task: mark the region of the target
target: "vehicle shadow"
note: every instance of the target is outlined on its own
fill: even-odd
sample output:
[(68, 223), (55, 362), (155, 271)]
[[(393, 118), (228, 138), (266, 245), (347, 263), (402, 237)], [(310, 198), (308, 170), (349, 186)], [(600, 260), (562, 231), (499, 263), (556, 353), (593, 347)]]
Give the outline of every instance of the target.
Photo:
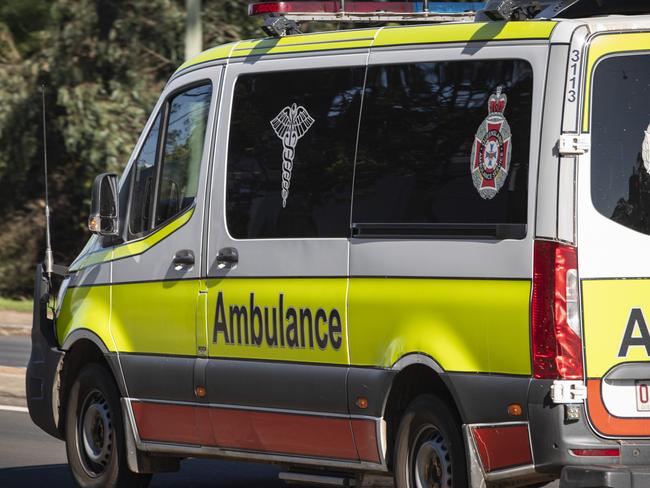
[[(169, 488), (173, 487), (194, 488), (283, 488), (287, 486), (277, 478), (278, 468), (273, 466), (199, 459), (189, 459), (182, 462), (181, 469), (178, 473), (166, 473), (154, 475), (150, 488)], [(73, 486), (72, 478), (67, 464), (46, 465), (0, 469), (0, 488), (27, 488), (31, 487), (68, 488)], [(291, 488), (301, 488), (295, 484)]]

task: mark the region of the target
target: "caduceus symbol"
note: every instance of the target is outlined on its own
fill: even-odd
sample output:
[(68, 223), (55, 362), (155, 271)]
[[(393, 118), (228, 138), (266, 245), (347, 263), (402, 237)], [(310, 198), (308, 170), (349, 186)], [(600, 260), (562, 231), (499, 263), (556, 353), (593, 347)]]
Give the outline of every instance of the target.
[(293, 103), (293, 104), (282, 109), (278, 115), (271, 121), (271, 125), (277, 136), (282, 140), (283, 148), (282, 177), (282, 203), (285, 208), (289, 193), (291, 176), (297, 143), (306, 133), (315, 121), (309, 114), (306, 109)]

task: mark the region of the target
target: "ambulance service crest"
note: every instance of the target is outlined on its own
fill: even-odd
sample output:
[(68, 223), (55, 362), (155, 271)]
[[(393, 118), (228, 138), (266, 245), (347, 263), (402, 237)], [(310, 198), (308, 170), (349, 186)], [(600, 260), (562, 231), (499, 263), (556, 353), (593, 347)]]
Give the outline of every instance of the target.
[(498, 87), (495, 93), (490, 96), (488, 104), (489, 115), (483, 122), (476, 133), (471, 156), (471, 172), (474, 185), (483, 199), (489, 200), (495, 197), (506, 181), (509, 169), (512, 149), (511, 130), (504, 114), (507, 103), (507, 97), (503, 92), (502, 87)]

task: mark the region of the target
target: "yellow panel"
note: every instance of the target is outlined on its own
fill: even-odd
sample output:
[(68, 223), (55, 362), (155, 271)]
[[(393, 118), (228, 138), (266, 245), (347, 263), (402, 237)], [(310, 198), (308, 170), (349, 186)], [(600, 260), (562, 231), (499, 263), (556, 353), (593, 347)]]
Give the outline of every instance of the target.
[(87, 329), (95, 333), (104, 343), (108, 350), (115, 351), (115, 346), (109, 332), (110, 310), (110, 286), (95, 286), (89, 287), (68, 288), (62, 303), (57, 320), (57, 335), (60, 345), (64, 342), (70, 333), (77, 329)]
[(188, 222), (191, 218), (195, 207), (191, 207), (190, 209), (159, 229), (144, 238), (102, 250), (96, 251), (76, 259), (70, 267), (70, 271), (76, 271), (89, 266), (113, 260), (137, 255), (144, 252), (177, 230)]
[(586, 83), (584, 108), (583, 131), (589, 133), (591, 94), (591, 83), (595, 68), (599, 60), (608, 55), (619, 53), (650, 50), (650, 33), (627, 33), (625, 34), (614, 34), (600, 35), (594, 38), (589, 47)]
[(431, 43), (445, 43), (479, 41), (494, 41), (520, 39), (549, 39), (557, 22), (529, 22), (512, 22), (466, 23), (418, 26), (410, 27), (398, 27), (382, 29), (379, 33), (373, 47), (392, 45), (397, 45)]
[(434, 358), (446, 371), (487, 372), (530, 375), (529, 312), (530, 281), (403, 279), (359, 278), (350, 280), (349, 308), (349, 335), (351, 364), (390, 367), (403, 356), (412, 353), (422, 353)]
[[(620, 363), (629, 362), (648, 361), (650, 358), (644, 346), (630, 346), (625, 357), (618, 357), (632, 309), (640, 309), (646, 320), (650, 319), (650, 280), (633, 280), (607, 280), (583, 281), (582, 286), (584, 313), (584, 338), (586, 357), (587, 377), (592, 378), (602, 378), (608, 370)], [(635, 325), (634, 337), (640, 337), (639, 323)]]
[(243, 41), (233, 45), (232, 43), (209, 50), (183, 64), (177, 72), (194, 65), (215, 60), (272, 54), (292, 53), (377, 47), (395, 45), (424, 44), (482, 41), (516, 40), (521, 39), (530, 40), (549, 39), (554, 28), (557, 23), (549, 21), (529, 22), (514, 22), (464, 23), (418, 26), (403, 26), (382, 28), (336, 31)]
[[(244, 279), (209, 279), (208, 323), (209, 355), (215, 357), (258, 359), (340, 364), (348, 364), (345, 306), (346, 278), (320, 279)], [(264, 322), (263, 329), (259, 322)]]
[(196, 318), (199, 289), (199, 280), (184, 280), (180, 281), (170, 281), (113, 285), (113, 311), (111, 319), (111, 329), (119, 352), (144, 352), (162, 354), (187, 355), (192, 356), (196, 355)]

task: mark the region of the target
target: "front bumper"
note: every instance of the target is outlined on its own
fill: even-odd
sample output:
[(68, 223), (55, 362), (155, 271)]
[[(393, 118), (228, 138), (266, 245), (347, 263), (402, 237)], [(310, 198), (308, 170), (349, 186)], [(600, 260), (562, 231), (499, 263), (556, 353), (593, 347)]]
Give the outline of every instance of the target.
[(35, 424), (49, 434), (62, 440), (63, 434), (60, 428), (58, 392), (58, 375), (64, 352), (59, 349), (54, 336), (54, 325), (52, 320), (47, 318), (47, 303), (49, 299), (48, 283), (43, 276), (42, 267), (40, 264), (36, 270), (31, 353), (26, 374), (26, 397), (30, 415)]

